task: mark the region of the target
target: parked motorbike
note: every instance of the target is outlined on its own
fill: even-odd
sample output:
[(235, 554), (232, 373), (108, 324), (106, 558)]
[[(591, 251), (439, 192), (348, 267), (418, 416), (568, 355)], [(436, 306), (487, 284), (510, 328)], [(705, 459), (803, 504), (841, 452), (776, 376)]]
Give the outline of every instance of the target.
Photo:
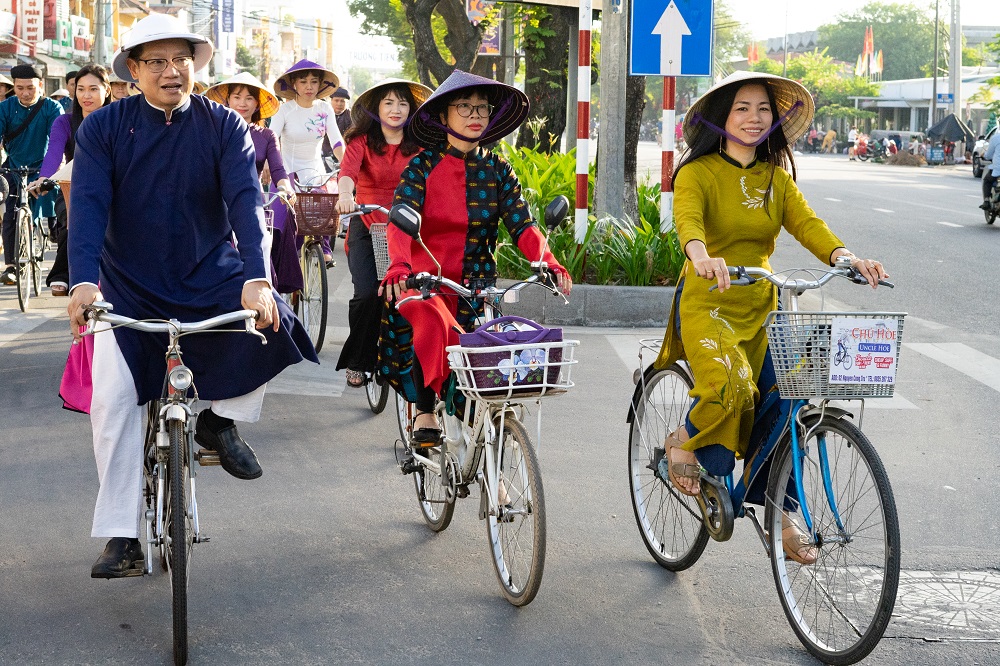
[(887, 155), (885, 148), (882, 143), (876, 140), (867, 139), (863, 139), (859, 141), (856, 153), (857, 158), (864, 162), (870, 159), (885, 159)]

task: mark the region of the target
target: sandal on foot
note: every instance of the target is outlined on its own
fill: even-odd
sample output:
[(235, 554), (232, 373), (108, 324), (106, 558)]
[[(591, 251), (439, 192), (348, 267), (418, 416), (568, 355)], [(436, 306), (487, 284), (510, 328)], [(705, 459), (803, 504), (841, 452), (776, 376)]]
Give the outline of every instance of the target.
[(420, 416), (427, 414), (433, 414), (433, 412), (417, 412), (411, 423), (411, 444), (417, 448), (423, 448), (435, 446), (439, 444), (442, 437), (442, 432), (441, 428), (433, 428), (425, 427), (417, 429), (415, 426), (416, 419)]
[(787, 517), (783, 515), (782, 538), (782, 546), (786, 557), (802, 565), (812, 565), (818, 560), (818, 548), (809, 535), (801, 531), (798, 526)]
[(363, 386), (365, 382), (365, 374), (361, 371), (348, 369), (346, 372), (346, 379), (348, 386), (355, 388), (359, 388)]
[[(667, 463), (668, 471), (668, 476), (671, 482), (678, 491), (685, 495), (692, 496), (696, 496), (700, 494), (700, 488), (701, 466), (696, 463), (690, 463), (674, 462), (672, 451), (677, 450), (681, 450), (681, 442), (672, 436), (668, 436), (665, 443), (667, 448), (665, 459)], [(679, 482), (679, 478), (694, 479), (695, 483), (692, 490), (687, 490)]]

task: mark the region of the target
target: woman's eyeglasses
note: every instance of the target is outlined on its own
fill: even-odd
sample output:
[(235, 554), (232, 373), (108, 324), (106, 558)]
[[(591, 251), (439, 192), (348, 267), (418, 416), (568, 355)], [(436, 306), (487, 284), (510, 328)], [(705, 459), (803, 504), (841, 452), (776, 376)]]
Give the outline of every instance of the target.
[(150, 59), (137, 59), (145, 64), (151, 73), (162, 73), (166, 68), (168, 63), (172, 63), (175, 68), (179, 70), (185, 70), (190, 68), (193, 64), (193, 56), (180, 56), (169, 60), (160, 58)]
[(449, 106), (455, 107), (457, 112), (461, 117), (466, 118), (473, 116), (473, 110), (479, 117), (487, 117), (492, 113), (494, 109), (493, 105), (486, 103), (477, 105), (473, 105), (468, 103), (462, 102), (463, 103), (450, 104)]

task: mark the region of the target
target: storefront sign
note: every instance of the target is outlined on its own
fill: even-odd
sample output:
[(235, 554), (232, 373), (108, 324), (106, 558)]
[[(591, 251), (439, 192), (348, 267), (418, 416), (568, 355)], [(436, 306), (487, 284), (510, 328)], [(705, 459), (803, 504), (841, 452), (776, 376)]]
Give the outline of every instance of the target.
[(227, 33), (234, 33), (234, 0), (222, 0), (222, 32)]
[(22, 0), (23, 4), (21, 26), (21, 39), (30, 44), (36, 44), (44, 39), (44, 9), (43, 0)]
[(93, 37), (90, 27), (90, 20), (82, 16), (70, 15), (72, 49), (74, 57), (85, 58), (89, 58), (92, 50)]

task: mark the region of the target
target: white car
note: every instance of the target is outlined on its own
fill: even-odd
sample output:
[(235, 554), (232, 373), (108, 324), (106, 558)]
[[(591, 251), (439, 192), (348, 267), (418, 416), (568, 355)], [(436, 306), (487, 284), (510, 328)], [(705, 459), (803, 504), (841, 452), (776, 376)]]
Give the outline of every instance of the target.
[(977, 141), (974, 146), (972, 154), (972, 170), (974, 178), (981, 178), (986, 165), (981, 162), (982, 157), (985, 152), (989, 142), (997, 130), (996, 126), (984, 136), (981, 136)]

